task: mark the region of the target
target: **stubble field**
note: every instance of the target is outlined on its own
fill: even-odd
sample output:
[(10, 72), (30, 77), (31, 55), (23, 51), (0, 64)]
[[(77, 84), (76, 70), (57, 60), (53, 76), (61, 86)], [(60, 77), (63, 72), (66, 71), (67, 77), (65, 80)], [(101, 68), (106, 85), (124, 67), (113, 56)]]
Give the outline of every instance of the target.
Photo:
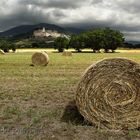
[(75, 94), (75, 90), (78, 82), (87, 67), (96, 62), (104, 58), (123, 57), (133, 60), (140, 64), (140, 51), (121, 51), (117, 53), (110, 53), (106, 54), (102, 53), (98, 54), (88, 53), (73, 53), (72, 57), (63, 56), (59, 53), (53, 53), (49, 50), (48, 52), (50, 59), (50, 64), (46, 67), (39, 67), (31, 66), (31, 56), (35, 50), (31, 51), (21, 51), (19, 49), (17, 53), (11, 53), (4, 55), (0, 55), (0, 139), (15, 140), (23, 139), (24, 140), (29, 139), (29, 140), (33, 139), (58, 140), (119, 140), (140, 140), (140, 130), (133, 130), (117, 132), (106, 131), (104, 130), (98, 129), (86, 122), (84, 122), (83, 118), (79, 115), (73, 102)]

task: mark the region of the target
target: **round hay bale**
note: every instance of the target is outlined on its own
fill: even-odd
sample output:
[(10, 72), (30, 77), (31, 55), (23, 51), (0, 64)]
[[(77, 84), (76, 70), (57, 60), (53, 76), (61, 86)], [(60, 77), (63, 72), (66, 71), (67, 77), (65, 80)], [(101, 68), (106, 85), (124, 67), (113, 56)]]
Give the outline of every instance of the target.
[(46, 66), (49, 62), (49, 57), (47, 53), (43, 52), (37, 52), (33, 54), (32, 57), (32, 64), (35, 65), (42, 66)]
[(68, 51), (65, 51), (61, 54), (64, 56), (72, 56), (72, 52)]
[(0, 54), (4, 55), (6, 53), (2, 50), (0, 50)]
[(98, 127), (101, 128), (105, 129), (105, 128), (114, 130), (129, 129), (139, 128), (140, 126), (140, 65), (130, 60), (129, 60), (122, 58), (113, 58), (111, 59), (106, 59), (99, 62), (90, 66), (85, 73), (78, 85), (76, 93), (76, 104), (80, 112), (84, 117), (87, 120)]

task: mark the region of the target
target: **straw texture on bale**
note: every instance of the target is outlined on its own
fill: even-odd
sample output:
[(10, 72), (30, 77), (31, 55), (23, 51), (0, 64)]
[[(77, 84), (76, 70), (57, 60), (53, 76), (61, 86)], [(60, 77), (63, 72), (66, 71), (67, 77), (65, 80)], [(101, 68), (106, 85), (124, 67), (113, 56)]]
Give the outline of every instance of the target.
[(6, 53), (2, 50), (0, 50), (0, 54), (2, 54), (2, 55)]
[(123, 58), (113, 58), (111, 59), (105, 59), (97, 63), (90, 66), (85, 73), (78, 85), (76, 93), (76, 104), (78, 108), (78, 109), (83, 117), (90, 122), (100, 128), (107, 129), (116, 130), (140, 128), (140, 65), (130, 60)]
[(72, 52), (68, 51), (65, 51), (61, 54), (64, 56), (72, 56)]
[(42, 66), (46, 66), (49, 62), (49, 57), (47, 53), (43, 52), (37, 52), (33, 54), (32, 57), (32, 64), (35, 65)]

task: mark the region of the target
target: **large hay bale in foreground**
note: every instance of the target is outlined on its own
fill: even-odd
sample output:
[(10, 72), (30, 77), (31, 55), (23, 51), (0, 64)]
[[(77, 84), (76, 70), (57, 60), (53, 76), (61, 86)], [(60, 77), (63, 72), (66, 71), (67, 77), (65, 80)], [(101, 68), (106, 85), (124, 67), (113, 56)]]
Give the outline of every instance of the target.
[(99, 62), (89, 67), (79, 83), (76, 93), (76, 104), (80, 112), (84, 117), (87, 120), (100, 128), (115, 129), (115, 130), (140, 128), (140, 65), (130, 60), (125, 59), (121, 58), (113, 58), (111, 59), (106, 59)]
[(72, 56), (72, 52), (70, 51), (65, 51), (61, 54), (64, 56)]
[(42, 66), (46, 66), (49, 62), (49, 57), (47, 53), (43, 52), (37, 52), (33, 54), (32, 57), (32, 64), (35, 65)]
[(4, 55), (6, 53), (2, 50), (0, 50), (0, 54)]

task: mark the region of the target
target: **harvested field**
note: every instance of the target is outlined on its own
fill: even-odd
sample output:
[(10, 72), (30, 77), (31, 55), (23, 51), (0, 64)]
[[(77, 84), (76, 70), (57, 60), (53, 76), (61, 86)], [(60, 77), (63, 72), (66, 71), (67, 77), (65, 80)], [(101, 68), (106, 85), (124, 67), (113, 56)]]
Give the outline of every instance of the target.
[(90, 140), (92, 139), (97, 140), (140, 140), (140, 131), (136, 129), (137, 130), (113, 131), (115, 132), (105, 131), (97, 128), (93, 126), (89, 123), (84, 120), (77, 111), (77, 109), (73, 100), (75, 95), (75, 91), (77, 84), (86, 68), (92, 64), (104, 58), (125, 57), (133, 60), (140, 64), (140, 53), (128, 52), (110, 54), (77, 53), (72, 56), (74, 57), (63, 57), (62, 54), (49, 52), (50, 62), (47, 67), (30, 67), (31, 61), (31, 57), (33, 54), (33, 52), (21, 52), (16, 53), (11, 53), (5, 56), (4, 55), (0, 55), (0, 119), (0, 139), (14, 140), (17, 139), (33, 139), (56, 140), (83, 140), (81, 139)]

